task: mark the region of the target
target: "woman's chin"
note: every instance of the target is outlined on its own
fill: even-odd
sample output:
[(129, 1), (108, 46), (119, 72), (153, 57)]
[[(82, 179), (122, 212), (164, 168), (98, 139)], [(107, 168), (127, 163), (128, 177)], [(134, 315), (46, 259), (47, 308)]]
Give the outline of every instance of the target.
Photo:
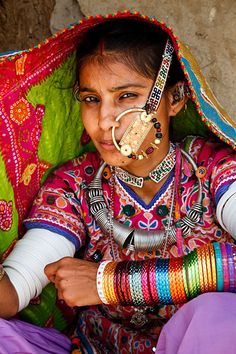
[(119, 151), (116, 150), (111, 153), (112, 152), (108, 152), (100, 151), (100, 155), (104, 161), (108, 164), (112, 166), (116, 166), (116, 167), (120, 166), (120, 167), (128, 165), (130, 163), (130, 159), (121, 155)]

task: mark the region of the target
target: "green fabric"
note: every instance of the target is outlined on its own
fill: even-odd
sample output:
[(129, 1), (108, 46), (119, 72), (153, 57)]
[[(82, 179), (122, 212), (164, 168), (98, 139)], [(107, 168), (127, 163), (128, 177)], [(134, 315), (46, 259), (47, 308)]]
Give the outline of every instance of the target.
[(0, 153), (0, 179), (1, 181), (0, 186), (0, 190), (1, 200), (5, 200), (7, 202), (12, 201), (13, 222), (12, 226), (9, 231), (6, 231), (0, 230), (0, 254), (1, 256), (11, 244), (18, 236), (18, 214), (15, 205), (14, 198), (14, 194), (12, 186), (8, 179), (5, 168), (5, 165), (2, 157)]
[(201, 120), (193, 102), (189, 100), (184, 108), (174, 117), (172, 117), (171, 121), (170, 130), (171, 140), (176, 141), (181, 141), (185, 136), (192, 135), (206, 137), (210, 136), (212, 134), (205, 124)]
[[(80, 143), (80, 138), (83, 128), (83, 127), (80, 117), (80, 105), (73, 96), (72, 91), (75, 75), (75, 55), (71, 55), (54, 73), (38, 85), (32, 87), (27, 96), (27, 98), (32, 104), (34, 106), (41, 104), (46, 107), (45, 114), (43, 121), (43, 128), (38, 151), (39, 159), (47, 162), (51, 164), (52, 168), (82, 153), (82, 149)], [(51, 169), (49, 169), (46, 174), (50, 173)]]
[(56, 305), (56, 289), (52, 284), (48, 284), (44, 289), (42, 293), (38, 299), (34, 300), (35, 303), (31, 303), (27, 308), (19, 313), (20, 319), (43, 327), (47, 325), (53, 326), (55, 328), (61, 331), (65, 329), (67, 325), (66, 321), (63, 317), (62, 313)]
[[(75, 55), (71, 55), (66, 61), (41, 83), (31, 88), (27, 96), (28, 101), (34, 106), (40, 104), (46, 107), (43, 123), (42, 135), (41, 135), (38, 154), (40, 160), (50, 164), (51, 166), (44, 175), (41, 182), (43, 183), (48, 174), (59, 165), (79, 155), (88, 150), (93, 150), (92, 143), (83, 148), (80, 143), (80, 137), (83, 130), (83, 126), (80, 117), (80, 107), (79, 103), (74, 97), (72, 93), (75, 75)], [(65, 316), (62, 310), (57, 306), (56, 299), (56, 291), (53, 285), (49, 284), (40, 295), (36, 304), (32, 303), (20, 313), (20, 318), (28, 322), (36, 324), (40, 326), (47, 326), (48, 324), (61, 331), (65, 329), (70, 321)]]

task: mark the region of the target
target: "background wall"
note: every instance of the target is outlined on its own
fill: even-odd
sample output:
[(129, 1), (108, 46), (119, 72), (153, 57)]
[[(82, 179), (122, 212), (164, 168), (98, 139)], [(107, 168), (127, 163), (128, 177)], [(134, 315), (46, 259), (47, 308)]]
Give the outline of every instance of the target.
[(184, 42), (188, 44), (200, 63), (202, 70), (219, 101), (236, 121), (236, 102), (235, 98), (236, 80), (236, 0), (145, 0), (141, 1), (125, 0), (118, 1), (96, 0), (0, 0), (0, 51), (5, 51), (28, 48), (35, 45), (52, 34), (85, 16), (110, 13), (126, 9), (137, 10), (148, 16), (153, 16), (167, 23)]

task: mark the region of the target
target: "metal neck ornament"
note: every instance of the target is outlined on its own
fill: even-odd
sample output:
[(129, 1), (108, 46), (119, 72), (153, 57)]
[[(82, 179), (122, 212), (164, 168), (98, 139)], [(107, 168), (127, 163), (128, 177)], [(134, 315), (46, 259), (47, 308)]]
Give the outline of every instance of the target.
[(171, 142), (168, 154), (165, 157), (161, 162), (161, 163), (156, 166), (155, 169), (149, 172), (148, 176), (144, 177), (141, 177), (133, 175), (119, 167), (115, 167), (115, 173), (118, 178), (127, 184), (128, 184), (135, 187), (142, 188), (143, 186), (144, 181), (151, 180), (157, 183), (158, 183), (168, 175), (168, 173), (172, 171), (175, 165), (176, 161), (176, 156), (175, 145)]
[[(102, 178), (103, 170), (106, 165), (105, 161), (99, 168), (95, 177), (89, 187), (88, 195), (89, 199), (90, 211), (101, 228), (104, 233), (112, 234), (115, 241), (121, 248), (131, 251), (151, 251), (174, 244), (176, 241), (176, 225), (170, 225), (164, 230), (151, 231), (139, 230), (131, 228), (126, 225), (120, 223), (113, 218), (112, 223), (110, 221), (108, 207), (104, 198), (102, 186)], [(202, 214), (202, 186), (200, 177), (197, 176), (199, 187), (197, 200), (189, 210), (186, 216), (179, 220), (178, 221), (178, 228), (180, 227), (182, 231), (182, 235), (184, 236), (188, 235), (193, 227), (200, 221)], [(191, 156), (183, 150), (180, 151), (192, 165), (196, 174), (198, 168)]]
[[(118, 144), (115, 134), (116, 127), (112, 126), (112, 139), (115, 146), (121, 153), (124, 156), (134, 159), (140, 160), (144, 158), (148, 158), (148, 155), (152, 153), (157, 148), (161, 141), (162, 136), (160, 123), (154, 116), (157, 112), (167, 80), (174, 50), (174, 49), (169, 39), (167, 39), (162, 62), (155, 81), (145, 106), (144, 108), (133, 108), (126, 110), (118, 115), (115, 119), (117, 123), (123, 117), (134, 113), (138, 113), (135, 118), (128, 127)], [(148, 148), (138, 153), (139, 149), (152, 127), (154, 127), (156, 131), (154, 140)]]

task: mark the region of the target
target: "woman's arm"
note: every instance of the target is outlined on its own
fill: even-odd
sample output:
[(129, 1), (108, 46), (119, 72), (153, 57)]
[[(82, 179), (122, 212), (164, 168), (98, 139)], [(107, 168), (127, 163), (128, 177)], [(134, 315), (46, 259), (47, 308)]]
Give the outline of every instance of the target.
[(4, 277), (1, 279), (0, 284), (0, 317), (7, 318), (14, 316), (17, 313), (18, 309), (18, 298), (17, 293), (14, 287), (8, 277), (6, 273), (5, 273)]
[(30, 300), (40, 294), (42, 290), (49, 282), (44, 272), (44, 269), (47, 264), (54, 262), (66, 256), (73, 256), (75, 252), (75, 246), (64, 237), (47, 230), (41, 229), (34, 229), (27, 231), (23, 239), (19, 240), (13, 250), (3, 263), (6, 274), (0, 282), (0, 317), (11, 317), (28, 305)]
[(221, 226), (227, 231), (228, 231), (233, 238), (236, 239), (236, 182), (233, 182), (228, 189), (221, 197), (217, 205), (216, 213), (217, 217), (218, 220)]

